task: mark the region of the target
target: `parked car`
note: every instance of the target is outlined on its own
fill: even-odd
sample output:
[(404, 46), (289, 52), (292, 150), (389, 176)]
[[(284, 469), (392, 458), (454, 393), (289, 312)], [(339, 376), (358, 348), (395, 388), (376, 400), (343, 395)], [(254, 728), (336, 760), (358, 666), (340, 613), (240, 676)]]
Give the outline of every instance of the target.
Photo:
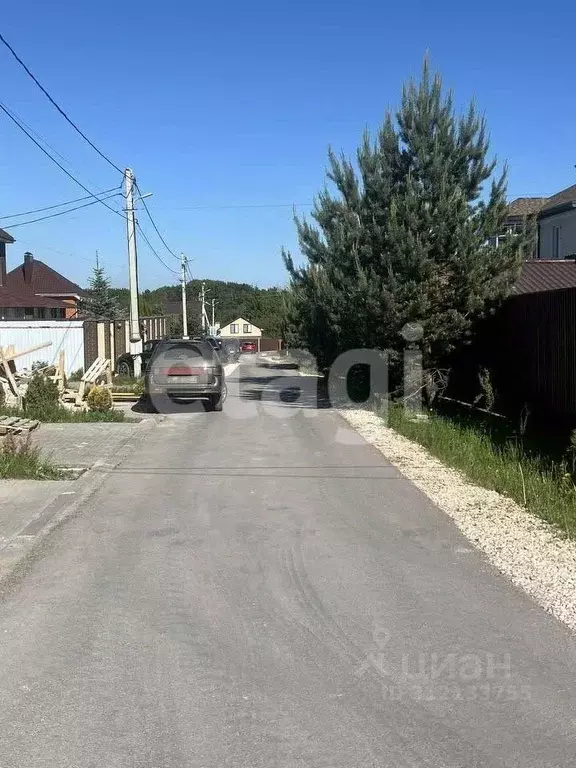
[[(126, 352), (119, 356), (116, 361), (115, 368), (116, 373), (121, 376), (130, 377), (134, 376), (134, 364), (132, 355), (128, 352)], [(142, 372), (145, 372), (148, 363), (156, 347), (162, 340), (152, 340), (143, 343), (143, 351), (141, 356), (142, 366)]]
[(222, 342), (219, 338), (212, 336), (206, 336), (205, 339), (219, 355), (222, 353)]
[(241, 344), (241, 353), (251, 353), (255, 354), (257, 351), (257, 345), (255, 341), (243, 341)]
[(164, 399), (204, 399), (213, 411), (222, 411), (226, 390), (224, 369), (219, 355), (207, 339), (173, 339), (160, 341), (156, 346), (146, 368), (144, 386), (146, 397), (151, 400), (153, 405), (157, 405)]

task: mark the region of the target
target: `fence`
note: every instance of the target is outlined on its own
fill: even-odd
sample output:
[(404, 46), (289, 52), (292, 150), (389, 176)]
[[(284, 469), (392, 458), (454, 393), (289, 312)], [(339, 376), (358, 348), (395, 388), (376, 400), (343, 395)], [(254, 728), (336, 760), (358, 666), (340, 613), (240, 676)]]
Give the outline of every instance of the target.
[[(34, 362), (41, 361), (51, 364), (57, 362), (60, 351), (65, 351), (65, 371), (67, 375), (80, 368), (87, 370), (97, 357), (111, 358), (113, 364), (120, 355), (129, 350), (129, 320), (109, 322), (86, 320), (37, 320), (35, 321), (0, 321), (0, 347), (14, 346), (17, 352), (41, 344), (51, 342), (49, 346), (18, 358), (17, 369), (30, 368)], [(168, 318), (161, 316), (140, 318), (144, 340), (162, 338), (168, 334)]]
[(51, 364), (57, 363), (60, 351), (64, 351), (65, 357), (65, 368), (67, 374), (84, 366), (84, 340), (83, 321), (75, 320), (38, 320), (34, 321), (0, 321), (0, 346), (5, 347), (13, 345), (18, 352), (50, 341), (51, 345), (21, 357), (17, 361), (17, 369), (30, 368), (34, 362), (41, 361)]
[(496, 392), (504, 405), (515, 408), (528, 404), (534, 412), (576, 416), (576, 289), (569, 288), (552, 291), (522, 295), (509, 298), (494, 316), (480, 323), (476, 330), (474, 343), (460, 353), (452, 364), (451, 387), (452, 393), (470, 401), (479, 392), (478, 371), (481, 366), (489, 369)]
[[(84, 324), (84, 369), (88, 368), (97, 357), (111, 358), (113, 366), (118, 357), (129, 350), (129, 320), (123, 320), (110, 322), (86, 320)], [(162, 338), (168, 335), (168, 319), (165, 315), (140, 318), (144, 341)]]

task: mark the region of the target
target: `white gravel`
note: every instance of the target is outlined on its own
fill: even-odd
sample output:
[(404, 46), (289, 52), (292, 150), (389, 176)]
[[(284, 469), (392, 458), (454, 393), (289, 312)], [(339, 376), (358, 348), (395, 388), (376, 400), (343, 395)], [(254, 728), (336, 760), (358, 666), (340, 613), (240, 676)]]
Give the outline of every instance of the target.
[(537, 518), (510, 499), (494, 491), (485, 489), (468, 482), (460, 472), (446, 467), (422, 447), (385, 426), (381, 418), (371, 411), (359, 409), (338, 411), (366, 440), (377, 448), (415, 485), (451, 518), (466, 537), (484, 552), (497, 569), (532, 596), (540, 605), (572, 629), (576, 631), (576, 542), (563, 539), (551, 525)]

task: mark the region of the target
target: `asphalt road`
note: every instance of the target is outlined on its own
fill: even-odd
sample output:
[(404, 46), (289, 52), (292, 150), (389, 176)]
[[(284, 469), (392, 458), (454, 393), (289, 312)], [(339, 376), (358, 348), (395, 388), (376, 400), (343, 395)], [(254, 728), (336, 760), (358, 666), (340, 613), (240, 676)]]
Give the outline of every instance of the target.
[[(493, 571), (450, 522), (329, 409), (314, 407), (313, 382), (242, 365), (231, 384), (224, 414), (191, 409), (169, 416), (107, 480), (75, 517), (53, 534), (29, 568), (0, 600), (0, 767), (5, 768), (416, 768), (563, 768), (576, 762), (574, 642), (565, 629)], [(300, 407), (290, 386), (307, 387)]]

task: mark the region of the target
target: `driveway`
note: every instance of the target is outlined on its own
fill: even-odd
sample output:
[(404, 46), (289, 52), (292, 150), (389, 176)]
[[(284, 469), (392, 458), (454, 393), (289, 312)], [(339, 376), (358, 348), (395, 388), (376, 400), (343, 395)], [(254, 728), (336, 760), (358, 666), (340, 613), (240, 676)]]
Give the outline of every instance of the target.
[(574, 643), (568, 631), (495, 572), (458, 532), (450, 521), (315, 396), (316, 379), (243, 365), (230, 378), (225, 413), (210, 413), (196, 406), (169, 415), (110, 476), (73, 519), (60, 528), (0, 602), (0, 765), (16, 768), (106, 766), (110, 768), (384, 768), (558, 768), (572, 764), (576, 753), (573, 710), (576, 682)]

